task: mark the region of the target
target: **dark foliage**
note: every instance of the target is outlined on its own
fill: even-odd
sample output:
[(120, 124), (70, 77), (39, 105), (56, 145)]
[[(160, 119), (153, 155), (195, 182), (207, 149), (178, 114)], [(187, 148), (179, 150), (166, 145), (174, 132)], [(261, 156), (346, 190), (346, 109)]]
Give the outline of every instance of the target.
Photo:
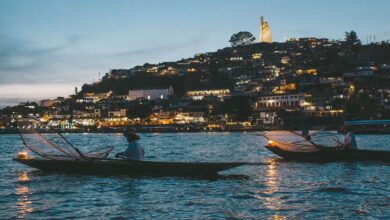
[(234, 96), (229, 99), (225, 100), (221, 105), (221, 110), (220, 108), (221, 113), (226, 113), (230, 115), (235, 119), (240, 121), (244, 121), (249, 119), (248, 118), (251, 114), (251, 105), (250, 98), (243, 96)]
[(232, 35), (229, 41), (233, 47), (237, 46), (248, 45), (254, 42), (256, 38), (249, 32), (245, 31), (242, 31)]

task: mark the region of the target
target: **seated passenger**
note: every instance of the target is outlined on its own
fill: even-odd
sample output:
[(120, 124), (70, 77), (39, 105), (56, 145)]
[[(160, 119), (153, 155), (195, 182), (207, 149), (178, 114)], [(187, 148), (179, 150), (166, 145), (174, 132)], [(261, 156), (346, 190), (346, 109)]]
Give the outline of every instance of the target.
[(309, 130), (306, 128), (305, 127), (302, 131), (301, 135), (308, 141), (311, 141), (311, 135), (309, 134)]
[(141, 146), (138, 141), (140, 138), (134, 131), (130, 130), (126, 131), (125, 131), (123, 135), (124, 136), (127, 138), (128, 143), (128, 147), (124, 152), (118, 153), (115, 156), (115, 157), (120, 158), (124, 158), (130, 160), (142, 160), (144, 157), (144, 150)]
[(344, 149), (357, 149), (357, 144), (356, 139), (354, 134), (350, 128), (346, 126), (342, 126), (341, 131), (344, 135), (343, 146)]

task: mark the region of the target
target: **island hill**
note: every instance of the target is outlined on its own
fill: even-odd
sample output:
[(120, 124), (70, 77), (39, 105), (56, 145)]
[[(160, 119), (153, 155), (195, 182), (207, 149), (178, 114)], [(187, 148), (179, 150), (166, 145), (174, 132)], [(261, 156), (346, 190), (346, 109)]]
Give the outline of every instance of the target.
[(345, 41), (313, 38), (290, 39), (282, 43), (254, 43), (254, 39), (249, 32), (236, 33), (230, 40), (232, 46), (213, 52), (197, 54), (193, 57), (173, 62), (165, 62), (157, 64), (146, 64), (128, 69), (113, 69), (98, 81), (92, 84), (84, 84), (80, 90), (67, 98), (59, 97), (53, 100), (43, 100), (38, 103), (30, 102), (1, 109), (1, 127), (12, 127), (15, 119), (24, 116), (35, 116), (53, 127), (76, 131), (111, 131), (126, 126), (133, 126), (142, 131), (252, 130), (281, 128), (296, 129), (304, 127), (327, 126), (334, 129), (347, 119), (375, 119), (390, 118), (390, 42), (384, 42), (362, 45), (355, 32), (347, 32)]

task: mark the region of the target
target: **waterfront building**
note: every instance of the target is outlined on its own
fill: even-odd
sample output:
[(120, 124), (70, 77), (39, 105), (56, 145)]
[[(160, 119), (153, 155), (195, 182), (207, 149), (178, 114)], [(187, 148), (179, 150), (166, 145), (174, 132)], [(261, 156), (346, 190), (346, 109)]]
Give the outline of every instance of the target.
[(262, 110), (258, 111), (255, 111), (253, 115), (255, 119), (255, 124), (260, 125), (274, 125), (276, 121), (277, 117), (277, 113), (275, 111), (269, 110)]
[(99, 127), (108, 127), (125, 126), (132, 125), (141, 123), (140, 122), (140, 119), (129, 119), (126, 117), (104, 117), (106, 118), (101, 118), (99, 121), (95, 122), (96, 126)]
[(198, 124), (205, 123), (206, 121), (204, 117), (204, 113), (202, 112), (179, 112), (181, 113), (177, 113), (173, 121), (174, 121), (175, 124)]
[(156, 125), (172, 125), (177, 124), (175, 125), (192, 124), (202, 124), (206, 122), (206, 120), (204, 116), (206, 114), (203, 112), (187, 112), (169, 111), (166, 111), (162, 112), (158, 112), (152, 113), (149, 117), (149, 124)]

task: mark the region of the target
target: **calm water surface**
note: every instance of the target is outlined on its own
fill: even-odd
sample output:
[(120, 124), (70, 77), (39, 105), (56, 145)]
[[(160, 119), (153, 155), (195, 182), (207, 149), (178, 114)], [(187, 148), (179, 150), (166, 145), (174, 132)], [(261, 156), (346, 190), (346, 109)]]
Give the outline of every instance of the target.
[[(271, 165), (253, 167), (245, 166), (223, 172), (226, 177), (218, 179), (197, 179), (170, 177), (160, 178), (132, 178), (123, 176), (115, 177), (47, 174), (17, 163), (11, 160), (23, 147), (18, 135), (0, 135), (0, 218), (91, 218), (95, 219), (120, 218), (142, 219), (197, 218), (205, 219), (226, 218), (233, 219), (250, 218), (254, 219), (303, 218), (309, 219), (318, 218), (324, 219), (345, 218), (364, 219), (371, 218), (390, 219), (390, 164), (382, 163), (331, 163), (325, 164), (284, 162), (261, 147), (266, 141), (256, 133), (184, 133), (180, 134), (141, 134), (141, 143), (146, 151), (146, 160), (177, 161), (253, 161), (272, 162)], [(118, 134), (67, 134), (68, 138), (79, 147), (85, 149), (111, 145), (116, 146), (115, 153), (125, 148), (126, 144), (124, 138)], [(359, 135), (357, 138), (360, 145), (368, 149), (379, 149), (390, 150), (390, 135)]]

